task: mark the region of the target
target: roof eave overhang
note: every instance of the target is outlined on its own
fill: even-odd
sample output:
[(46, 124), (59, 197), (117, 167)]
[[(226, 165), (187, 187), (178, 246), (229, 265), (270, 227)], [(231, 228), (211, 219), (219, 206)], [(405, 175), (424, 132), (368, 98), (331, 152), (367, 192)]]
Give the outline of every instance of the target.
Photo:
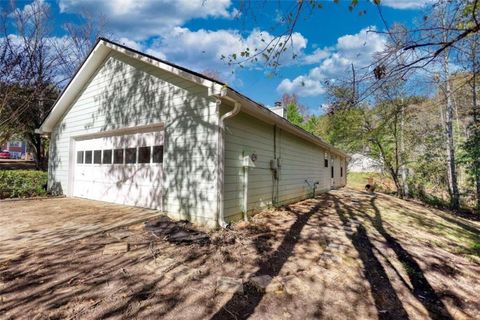
[(228, 89), (225, 96), (230, 99), (241, 103), (243, 111), (268, 123), (277, 125), (280, 128), (288, 132), (313, 143), (327, 150), (332, 153), (349, 159), (350, 157), (346, 153), (341, 150), (336, 148), (324, 141), (320, 138), (291, 123), (286, 119), (278, 115), (267, 108), (260, 105), (231, 89)]

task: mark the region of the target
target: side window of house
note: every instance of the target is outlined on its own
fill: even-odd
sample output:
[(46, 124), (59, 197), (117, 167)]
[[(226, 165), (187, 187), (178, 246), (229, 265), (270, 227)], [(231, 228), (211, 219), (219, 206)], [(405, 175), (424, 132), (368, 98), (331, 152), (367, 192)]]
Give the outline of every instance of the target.
[(324, 158), (324, 167), (328, 168), (329, 164), (328, 161), (329, 163), (328, 158), (328, 153), (325, 153)]
[(340, 177), (343, 177), (343, 167), (340, 167)]
[(332, 165), (331, 170), (331, 178), (334, 178), (334, 168)]
[(77, 151), (77, 159), (76, 163), (79, 164), (83, 164), (84, 156), (84, 151)]
[(152, 158), (152, 162), (155, 163), (163, 163), (163, 146), (159, 145), (160, 146), (153, 146)]

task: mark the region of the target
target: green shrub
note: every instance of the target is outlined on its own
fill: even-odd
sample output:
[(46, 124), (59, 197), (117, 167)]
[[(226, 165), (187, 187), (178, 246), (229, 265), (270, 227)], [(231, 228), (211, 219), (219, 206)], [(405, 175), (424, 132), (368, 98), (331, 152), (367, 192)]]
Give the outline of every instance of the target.
[(474, 243), (470, 250), (472, 254), (480, 257), (480, 242), (475, 242), (477, 243)]
[(47, 182), (47, 172), (30, 170), (2, 170), (0, 173), (0, 199), (7, 198), (29, 197), (38, 196), (43, 196), (47, 194), (46, 188)]
[(409, 182), (409, 196), (412, 198), (417, 199), (426, 204), (438, 208), (449, 208), (449, 203), (443, 199), (437, 196), (426, 191), (425, 184), (421, 183), (417, 183)]

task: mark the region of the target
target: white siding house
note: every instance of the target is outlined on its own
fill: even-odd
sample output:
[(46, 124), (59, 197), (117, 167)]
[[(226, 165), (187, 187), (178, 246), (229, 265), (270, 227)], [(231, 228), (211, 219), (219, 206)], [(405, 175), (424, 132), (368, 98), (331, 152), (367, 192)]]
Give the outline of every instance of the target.
[(89, 56), (59, 98), (38, 132), (51, 135), (49, 167), (49, 189), (53, 192), (73, 196), (161, 210), (172, 217), (212, 226), (223, 225), (228, 221), (240, 219), (245, 212), (270, 206), (284, 204), (312, 196), (314, 190), (320, 192), (346, 185), (345, 170), (347, 155), (290, 123), (286, 120), (217, 81), (104, 39), (99, 39)]
[(359, 153), (355, 153), (350, 156), (350, 160), (348, 166), (348, 172), (374, 172), (379, 173), (383, 172), (384, 167), (382, 162), (378, 160), (372, 158), (367, 155)]

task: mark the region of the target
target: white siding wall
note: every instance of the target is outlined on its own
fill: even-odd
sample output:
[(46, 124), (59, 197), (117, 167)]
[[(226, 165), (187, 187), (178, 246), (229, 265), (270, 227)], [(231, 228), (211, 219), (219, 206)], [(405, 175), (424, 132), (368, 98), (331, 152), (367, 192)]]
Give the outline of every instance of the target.
[(163, 174), (164, 204), (164, 211), (180, 217), (204, 223), (213, 223), (217, 205), (216, 169), (218, 109), (214, 102), (207, 98), (207, 89), (199, 86), (119, 53), (113, 53), (105, 60), (104, 64), (90, 80), (64, 117), (55, 128), (52, 134), (49, 167), (49, 187), (54, 191), (70, 194), (69, 185), (69, 175), (73, 169), (70, 165), (70, 152), (76, 136), (138, 126), (160, 123), (164, 124), (165, 136)]
[[(286, 132), (282, 131), (280, 135), (280, 157), (282, 162), (282, 166), (280, 170), (279, 191), (279, 202), (282, 204), (309, 197), (313, 194), (313, 182), (320, 182), (316, 188), (316, 192), (322, 192), (330, 189), (328, 168), (324, 168), (324, 158), (325, 150), (313, 144)], [(310, 185), (304, 181), (309, 180)]]
[[(278, 205), (294, 202), (311, 196), (313, 189), (304, 181), (308, 179), (310, 183), (318, 181), (317, 192), (329, 190), (331, 185), (330, 172), (330, 167), (324, 167), (324, 160), (325, 150), (316, 145), (277, 128), (274, 135), (274, 126), (241, 112), (237, 116), (226, 120), (225, 143), (225, 215), (227, 219), (237, 219), (243, 210), (244, 170), (242, 164), (243, 157), (254, 152), (258, 158), (254, 168), (249, 168), (248, 189), (248, 210), (260, 209), (273, 204)], [(278, 194), (269, 161), (275, 158), (275, 152), (277, 158), (281, 158), (281, 165), (278, 186)], [(336, 178), (336, 187), (344, 186), (345, 178)], [(340, 174), (340, 158), (337, 158), (336, 176)], [(274, 147), (274, 137), (276, 137), (276, 147)]]
[(274, 148), (273, 141), (273, 127), (243, 113), (240, 113), (234, 117), (226, 120), (225, 143), (224, 211), (225, 217), (237, 214), (242, 211), (243, 199), (244, 173), (242, 163), (243, 156), (248, 154), (255, 153), (258, 159), (255, 164), (255, 168), (249, 168), (249, 186), (248, 209), (262, 208), (272, 204), (272, 188), (273, 180), (270, 168), (270, 161), (273, 157)]

